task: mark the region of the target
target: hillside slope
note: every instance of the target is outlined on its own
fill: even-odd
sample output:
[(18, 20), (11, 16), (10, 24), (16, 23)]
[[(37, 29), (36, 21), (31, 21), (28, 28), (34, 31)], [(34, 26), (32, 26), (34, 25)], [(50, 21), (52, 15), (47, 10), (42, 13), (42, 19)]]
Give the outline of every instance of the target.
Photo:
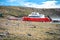
[(16, 7), (12, 6), (0, 6), (0, 12), (1, 12), (5, 15), (9, 15), (18, 16), (22, 17), (20, 16), (26, 16), (32, 12), (37, 12), (47, 15), (59, 15), (60, 17), (60, 9), (55, 8), (57, 9), (38, 9), (34, 8), (22, 7), (18, 7), (14, 6)]

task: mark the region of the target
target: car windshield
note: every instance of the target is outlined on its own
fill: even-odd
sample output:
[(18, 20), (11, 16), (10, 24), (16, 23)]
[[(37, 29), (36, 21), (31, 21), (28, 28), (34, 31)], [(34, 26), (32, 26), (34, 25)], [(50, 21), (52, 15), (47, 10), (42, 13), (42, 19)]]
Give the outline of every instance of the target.
[(36, 18), (41, 16), (28, 16), (31, 17), (35, 17)]

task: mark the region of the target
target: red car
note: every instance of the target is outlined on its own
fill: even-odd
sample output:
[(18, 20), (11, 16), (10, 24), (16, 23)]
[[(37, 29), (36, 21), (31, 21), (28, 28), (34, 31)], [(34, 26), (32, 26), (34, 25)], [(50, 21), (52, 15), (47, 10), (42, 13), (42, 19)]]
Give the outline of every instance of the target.
[(23, 21), (29, 21), (40, 22), (51, 22), (51, 21), (48, 17), (42, 18), (33, 18), (27, 17), (23, 17)]
[(29, 21), (40, 22), (51, 22), (50, 18), (44, 16), (44, 15), (37, 13), (33, 13), (28, 16), (26, 17), (23, 17), (23, 21)]

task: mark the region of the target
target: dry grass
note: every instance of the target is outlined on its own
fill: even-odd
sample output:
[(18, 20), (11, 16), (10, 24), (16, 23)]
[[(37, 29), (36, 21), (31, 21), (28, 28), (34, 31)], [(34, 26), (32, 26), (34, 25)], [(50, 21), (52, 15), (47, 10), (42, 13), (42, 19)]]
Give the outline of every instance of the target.
[[(49, 39), (49, 40), (54, 40), (54, 36), (56, 38), (60, 36), (60, 33), (59, 30), (60, 30), (60, 28), (59, 27), (60, 25), (58, 26), (58, 24), (52, 24), (52, 23), (49, 23), (47, 22), (47, 23), (42, 23), (42, 22), (25, 22), (25, 21), (20, 21), (19, 19), (18, 21), (15, 20), (14, 22), (13, 20), (5, 20), (4, 22), (0, 22), (4, 24), (2, 25), (4, 28), (7, 28), (7, 30), (11, 34), (18, 36), (18, 38), (21, 38), (21, 40), (23, 40), (23, 37), (25, 40), (29, 40), (30, 39), (30, 40), (40, 40), (41, 39), (41, 40), (48, 40)], [(54, 32), (54, 33), (48, 33), (48, 32)], [(30, 34), (29, 36), (28, 34)], [(55, 34), (54, 33), (55, 33)], [(22, 38), (21, 37), (22, 37)], [(56, 40), (56, 39), (55, 39)]]

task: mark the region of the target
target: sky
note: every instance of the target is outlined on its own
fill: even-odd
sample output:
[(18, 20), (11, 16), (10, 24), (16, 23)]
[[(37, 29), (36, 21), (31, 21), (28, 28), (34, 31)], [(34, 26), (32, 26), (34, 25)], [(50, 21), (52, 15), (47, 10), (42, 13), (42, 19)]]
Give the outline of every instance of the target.
[(39, 8), (60, 8), (60, 0), (0, 0), (0, 6), (21, 6), (26, 7)]

